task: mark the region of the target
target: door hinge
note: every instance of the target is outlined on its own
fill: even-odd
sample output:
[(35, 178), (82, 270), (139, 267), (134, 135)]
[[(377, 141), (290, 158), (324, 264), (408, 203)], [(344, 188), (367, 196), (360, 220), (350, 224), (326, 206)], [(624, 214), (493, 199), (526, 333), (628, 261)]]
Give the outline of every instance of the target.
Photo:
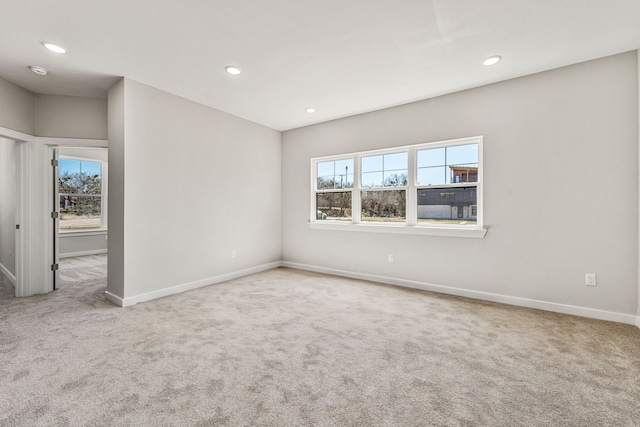
[(55, 167), (59, 165), (58, 160), (56, 159), (52, 159), (51, 161), (51, 165)]
[(20, 229), (20, 225), (18, 224), (16, 224), (16, 229), (19, 230)]
[(51, 267), (51, 271), (57, 271), (59, 269), (59, 265), (56, 263), (54, 264), (52, 264)]
[(56, 219), (59, 218), (59, 213), (57, 212), (51, 212), (51, 217), (52, 219)]

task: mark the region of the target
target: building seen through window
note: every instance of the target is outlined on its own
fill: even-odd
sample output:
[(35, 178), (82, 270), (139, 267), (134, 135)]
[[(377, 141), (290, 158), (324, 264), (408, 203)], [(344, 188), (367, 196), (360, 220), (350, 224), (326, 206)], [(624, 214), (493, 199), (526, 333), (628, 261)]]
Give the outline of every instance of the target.
[[(461, 140), (429, 144), (422, 144), (394, 149), (356, 153), (346, 156), (327, 157), (312, 161), (315, 205), (312, 212), (312, 221), (331, 221), (390, 223), (403, 223), (409, 225), (452, 225), (478, 226), (479, 200), (481, 136)], [(354, 174), (356, 165), (359, 173)]]

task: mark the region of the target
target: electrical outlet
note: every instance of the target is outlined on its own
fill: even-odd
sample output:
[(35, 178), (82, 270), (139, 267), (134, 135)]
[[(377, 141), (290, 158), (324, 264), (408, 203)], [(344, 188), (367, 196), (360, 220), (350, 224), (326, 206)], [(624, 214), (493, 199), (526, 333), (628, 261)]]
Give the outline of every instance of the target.
[(388, 261), (389, 263), (393, 263), (394, 261), (394, 255), (392, 254), (388, 254)]
[(588, 273), (586, 273), (585, 276), (585, 285), (590, 286), (596, 286), (597, 284), (596, 278), (596, 274)]
[(233, 250), (231, 252), (231, 258), (235, 258), (236, 256), (236, 252), (237, 251)]

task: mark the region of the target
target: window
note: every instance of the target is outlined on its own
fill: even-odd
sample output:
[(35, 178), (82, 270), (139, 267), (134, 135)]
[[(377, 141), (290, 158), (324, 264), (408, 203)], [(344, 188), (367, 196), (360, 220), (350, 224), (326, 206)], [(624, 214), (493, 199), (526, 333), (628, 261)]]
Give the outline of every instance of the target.
[[(482, 199), (481, 194), (482, 136), (456, 140), (424, 144), (331, 157), (312, 159), (312, 207), (311, 223), (324, 226), (337, 223), (354, 225), (358, 228), (370, 225), (366, 230), (388, 231), (392, 225), (394, 232), (417, 232), (437, 228), (476, 230), (482, 229)], [(426, 232), (425, 234), (447, 234)]]
[(478, 163), (479, 165), (478, 143), (459, 145), (453, 145), (417, 150), (417, 213), (418, 223), (473, 225), (477, 224), (477, 209), (472, 209), (477, 203)]
[(78, 231), (105, 228), (103, 222), (103, 194), (102, 190), (103, 184), (103, 162), (60, 157), (59, 162), (58, 181), (60, 216), (60, 231)]
[[(397, 152), (393, 153), (361, 157), (361, 188), (368, 189), (360, 191), (361, 209), (361, 220), (375, 222), (406, 222), (406, 192), (408, 172), (408, 152)], [(375, 191), (368, 188), (376, 188)]]
[(343, 190), (353, 188), (354, 180), (354, 160), (350, 158), (348, 159), (342, 159), (317, 162), (315, 172), (315, 179), (316, 183), (314, 216), (316, 220), (352, 221), (352, 192)]

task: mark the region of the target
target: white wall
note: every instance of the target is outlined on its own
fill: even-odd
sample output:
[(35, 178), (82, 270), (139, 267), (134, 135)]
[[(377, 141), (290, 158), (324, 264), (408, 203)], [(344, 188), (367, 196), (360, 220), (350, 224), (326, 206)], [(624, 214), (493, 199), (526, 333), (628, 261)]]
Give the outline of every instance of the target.
[(35, 135), (35, 95), (31, 92), (4, 79), (0, 78), (0, 127), (6, 128), (31, 135)]
[(36, 94), (35, 131), (37, 136), (46, 137), (53, 137), (99, 139), (107, 139), (107, 99), (69, 96), (48, 95)]
[(59, 254), (60, 258), (106, 253), (108, 252), (108, 236), (107, 231), (101, 231), (99, 232), (67, 233), (59, 233)]
[[(638, 68), (636, 51), (436, 98), (285, 132), (283, 136), (283, 258), (286, 262), (469, 290), (593, 309), (633, 316), (638, 312)], [(310, 158), (314, 157), (465, 137), (484, 135), (484, 215), (488, 233), (484, 239), (474, 239), (317, 230), (309, 228)], [(585, 287), (584, 276), (586, 272), (598, 274), (598, 287)], [(387, 263), (387, 253), (394, 253), (394, 263)]]
[(102, 162), (108, 163), (108, 149), (104, 148), (71, 147), (60, 147), (58, 150), (60, 156), (78, 157), (79, 158), (94, 160)]
[[(281, 257), (280, 198), (281, 166), (280, 133), (264, 127), (130, 80), (126, 80), (110, 92), (109, 150), (110, 174), (110, 200), (123, 197), (124, 206), (109, 210), (110, 226), (109, 248), (110, 258), (108, 292), (119, 292), (117, 275), (112, 286), (112, 258), (122, 253), (123, 293), (115, 296), (131, 300), (150, 293), (155, 296), (172, 287), (213, 282), (218, 277), (279, 261)], [(123, 248), (121, 252), (114, 251), (112, 245), (115, 232), (112, 222), (121, 222), (114, 215), (122, 215)], [(114, 162), (116, 155), (124, 164), (124, 170), (115, 171)], [(113, 181), (117, 173), (115, 180), (123, 179), (123, 186), (114, 188)], [(236, 250), (237, 257), (231, 258), (231, 250)], [(117, 118), (111, 123), (112, 112)]]
[(9, 278), (15, 277), (15, 236), (17, 193), (17, 177), (16, 173), (17, 157), (16, 143), (10, 139), (0, 138), (0, 269), (6, 273), (10, 273)]

